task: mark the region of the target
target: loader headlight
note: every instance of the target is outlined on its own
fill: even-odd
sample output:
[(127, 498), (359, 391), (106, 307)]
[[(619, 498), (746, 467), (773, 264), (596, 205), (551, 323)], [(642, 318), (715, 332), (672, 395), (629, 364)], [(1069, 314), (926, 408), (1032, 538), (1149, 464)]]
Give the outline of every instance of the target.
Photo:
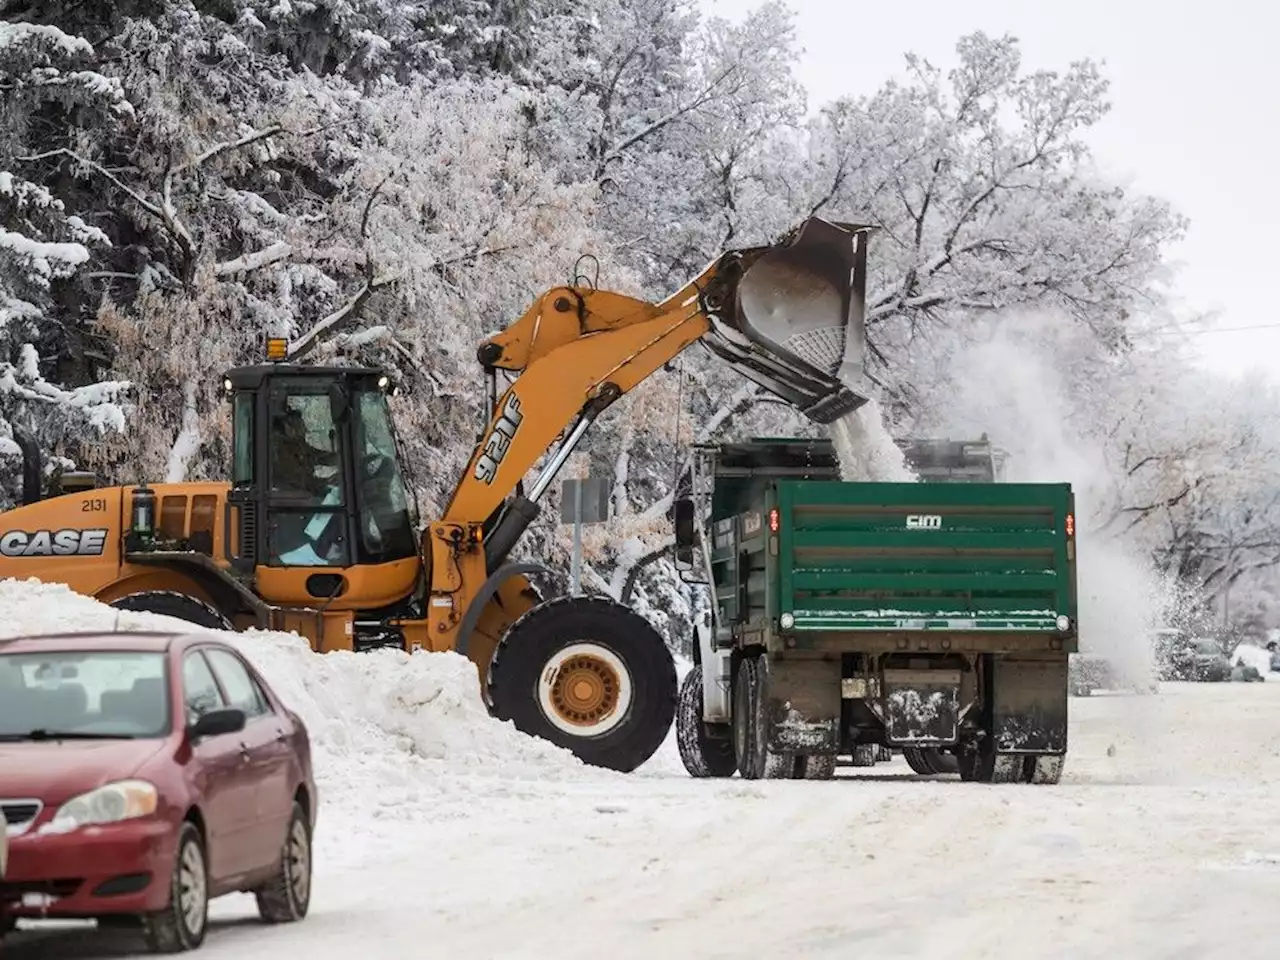
[(126, 780), (108, 784), (70, 799), (59, 808), (53, 820), (47, 827), (53, 832), (64, 832), (86, 826), (114, 823), (147, 816), (154, 814), (158, 805), (157, 789), (151, 783), (140, 780)]
[(1071, 621), (1070, 618), (1064, 615), (1059, 615), (1056, 619), (1056, 626), (1058, 630), (1064, 632), (1070, 629), (1071, 625)]
[(794, 614), (787, 612), (780, 615), (780, 624), (783, 629), (790, 629), (794, 627), (795, 621)]

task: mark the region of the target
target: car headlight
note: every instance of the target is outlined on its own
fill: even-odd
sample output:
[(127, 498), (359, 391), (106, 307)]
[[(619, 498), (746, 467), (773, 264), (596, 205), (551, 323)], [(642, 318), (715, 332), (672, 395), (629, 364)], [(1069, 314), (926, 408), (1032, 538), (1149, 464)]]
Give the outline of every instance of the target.
[(157, 790), (151, 783), (139, 780), (128, 780), (111, 783), (70, 799), (59, 808), (50, 826), (55, 830), (71, 829), (91, 825), (114, 823), (155, 814), (158, 804)]

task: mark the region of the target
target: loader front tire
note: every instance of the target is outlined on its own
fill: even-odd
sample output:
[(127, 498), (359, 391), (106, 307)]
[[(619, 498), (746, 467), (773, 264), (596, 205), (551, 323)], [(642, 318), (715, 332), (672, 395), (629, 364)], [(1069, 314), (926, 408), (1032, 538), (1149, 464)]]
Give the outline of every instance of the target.
[(689, 774), (694, 778), (731, 777), (738, 768), (732, 738), (716, 738), (709, 736), (704, 721), (703, 673), (701, 665), (696, 665), (686, 676), (680, 690), (676, 717), (677, 743), (682, 763)]
[(112, 608), (125, 611), (151, 613), (175, 618), (206, 629), (231, 630), (232, 626), (229, 620), (213, 607), (188, 595), (171, 591), (144, 591), (119, 598), (109, 604)]
[(673, 658), (662, 637), (644, 618), (613, 600), (596, 597), (562, 597), (531, 608), (506, 630), (489, 664), (488, 686), (493, 715), (511, 722), (523, 732), (569, 750), (587, 764), (629, 773), (649, 759), (663, 742), (673, 723), (678, 689)]

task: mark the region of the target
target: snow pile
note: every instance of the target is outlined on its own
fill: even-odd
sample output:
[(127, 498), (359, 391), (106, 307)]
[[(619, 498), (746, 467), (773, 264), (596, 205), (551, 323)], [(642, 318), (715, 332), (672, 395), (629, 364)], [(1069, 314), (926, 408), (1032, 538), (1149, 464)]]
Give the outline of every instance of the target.
[[(487, 795), (507, 794), (519, 784), (555, 784), (567, 780), (604, 781), (621, 776), (584, 765), (571, 754), (490, 717), (481, 700), (477, 672), (469, 660), (454, 653), (406, 653), (394, 650), (317, 655), (296, 635), (251, 630), (243, 634), (219, 634), (237, 646), (309, 728), (323, 823), (420, 818), (427, 807), (434, 817), (463, 816)], [(95, 630), (192, 630), (191, 625), (166, 617), (115, 610), (61, 586), (34, 581), (0, 580), (0, 636)]]
[(865, 404), (831, 424), (831, 435), (839, 460), (842, 478), (847, 481), (892, 482), (915, 482), (917, 478), (907, 465), (902, 453), (885, 426), (881, 410), (876, 401), (870, 400)]

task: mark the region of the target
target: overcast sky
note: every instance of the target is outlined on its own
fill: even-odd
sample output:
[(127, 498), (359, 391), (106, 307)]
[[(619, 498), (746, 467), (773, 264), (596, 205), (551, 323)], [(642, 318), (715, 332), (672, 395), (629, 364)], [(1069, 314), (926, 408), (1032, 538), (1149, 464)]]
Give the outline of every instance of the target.
[[(1276, 253), (1273, 239), (1280, 220), (1280, 189), (1275, 181), (1275, 145), (1280, 142), (1280, 58), (1275, 51), (1280, 22), (1280, 7), (1253, 0), (1163, 0), (1086, 0), (1049, 4), (1020, 0), (917, 0), (899, 3), (850, 0), (788, 0), (797, 15), (799, 42), (803, 50), (799, 76), (809, 92), (811, 109), (840, 95), (869, 93), (903, 69), (902, 53), (912, 50), (944, 68), (953, 65), (955, 39), (976, 29), (1019, 37), (1027, 68), (1064, 69), (1072, 60), (1088, 57), (1103, 61), (1114, 109), (1089, 137), (1101, 168), (1134, 188), (1168, 198), (1192, 222), (1187, 239), (1172, 254), (1181, 263), (1177, 290), (1191, 308), (1220, 311), (1219, 329), (1274, 324), (1270, 329), (1207, 333), (1194, 339), (1205, 365), (1229, 373), (1258, 367), (1280, 377), (1280, 313), (1273, 294)], [(737, 20), (759, 0), (701, 0), (706, 11)]]

